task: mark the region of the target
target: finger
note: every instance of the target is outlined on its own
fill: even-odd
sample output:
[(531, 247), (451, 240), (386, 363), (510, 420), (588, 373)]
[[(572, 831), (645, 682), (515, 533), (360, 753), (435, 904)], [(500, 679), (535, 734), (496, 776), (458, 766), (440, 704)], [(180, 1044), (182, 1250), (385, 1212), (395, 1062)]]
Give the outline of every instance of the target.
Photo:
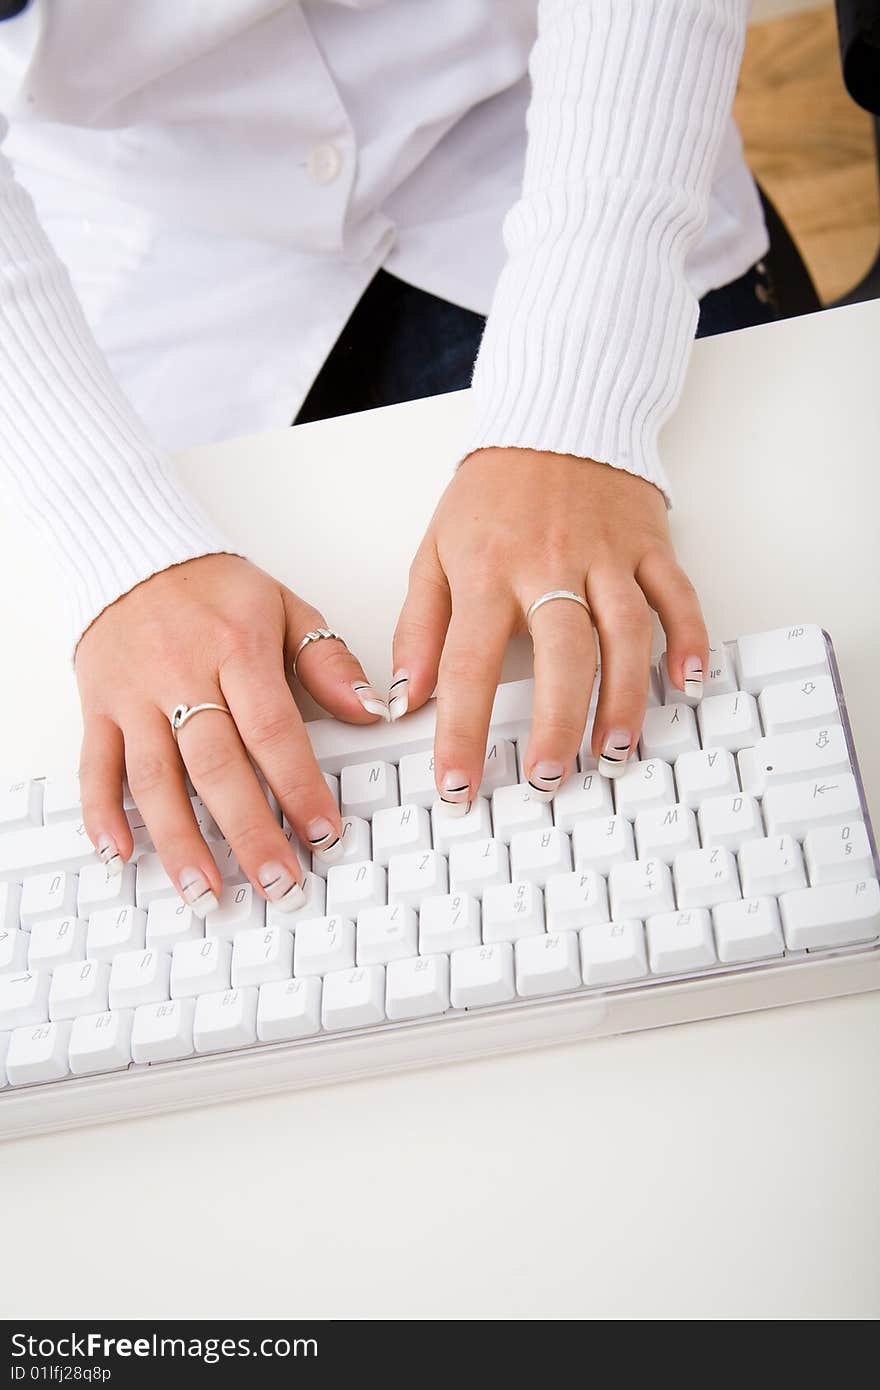
[(341, 855), (342, 823), (336, 802), (318, 766), (304, 725), (284, 675), (280, 649), (265, 652), (258, 663), (250, 657), (228, 659), (220, 670), (221, 687), (245, 746), (264, 775), (292, 826), (313, 851), (330, 863)]
[[(534, 799), (549, 801), (561, 785), (574, 764), (583, 737), (596, 670), (596, 651), (591, 618), (580, 606), (570, 601), (556, 601), (544, 605), (535, 612), (532, 623), (532, 637), (534, 649), (534, 699), (532, 725), (524, 763), (524, 771)], [(569, 586), (575, 593), (583, 591), (583, 579), (578, 579)], [(530, 587), (530, 592), (543, 592), (539, 584)]]
[(125, 759), (129, 786), (166, 872), (185, 902), (200, 916), (217, 908), (221, 889), (221, 876), (210, 850), (199, 829), (188, 793), (184, 770), (167, 718), (153, 705), (139, 710), (125, 721)]
[[(199, 714), (179, 730), (178, 747), (194, 786), (206, 804), (246, 875), (268, 901), (286, 911), (296, 910), (305, 901), (302, 885), (304, 875), (294, 851), (273, 814), (243, 745), (234, 721), (229, 715), (212, 711)], [(203, 695), (204, 700), (222, 702), (222, 691)]]
[(450, 814), (464, 815), (477, 793), (483, 774), (491, 712), (505, 650), (516, 620), (516, 608), (512, 595), (494, 596), (481, 592), (456, 595), (438, 675), (435, 744), (435, 775), (439, 796)]
[(86, 716), (80, 761), (80, 784), (84, 828), (109, 875), (118, 875), (133, 852), (133, 836), (123, 807), (124, 743), (121, 729), (107, 716)]
[(651, 620), (645, 596), (631, 575), (621, 570), (592, 567), (588, 576), (587, 595), (598, 631), (602, 663), (601, 683), (591, 745), (601, 773), (611, 777), (621, 775), (637, 742), (644, 718), (648, 690), (652, 633)]
[(450, 620), (452, 604), (448, 582), (441, 566), (432, 540), (427, 540), (417, 554), (411, 568), (407, 595), (396, 626), (393, 642), (393, 675), (389, 693), (389, 709), (392, 720), (399, 718), (410, 709), (418, 708), (428, 700), (436, 687), (441, 656)]
[(698, 597), (690, 580), (672, 557), (660, 552), (646, 557), (637, 569), (636, 578), (652, 607), (657, 611), (667, 639), (667, 666), (671, 683), (693, 699), (698, 701), (703, 695), (705, 674), (708, 669), (709, 641)]
[(306, 633), (328, 627), (321, 614), (286, 588), (282, 592), (286, 621), (285, 654), (291, 667), (296, 656), (296, 675), (304, 687), (324, 709), (347, 722), (365, 724), (388, 718), (387, 705), (382, 696), (369, 681), (360, 663), (341, 638), (323, 638), (309, 643), (297, 653), (297, 649)]

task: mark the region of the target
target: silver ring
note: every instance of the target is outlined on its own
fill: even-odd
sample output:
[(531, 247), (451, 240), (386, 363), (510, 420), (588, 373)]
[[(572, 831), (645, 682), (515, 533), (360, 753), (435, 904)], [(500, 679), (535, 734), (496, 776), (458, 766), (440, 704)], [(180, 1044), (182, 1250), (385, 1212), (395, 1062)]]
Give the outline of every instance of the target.
[(190, 719), (197, 714), (204, 711), (213, 710), (226, 713), (232, 717), (231, 712), (227, 707), (216, 703), (204, 702), (191, 707), (183, 703), (176, 705), (170, 716), (170, 724), (176, 741), (178, 738), (179, 732)]
[(292, 668), (295, 677), (297, 673), (297, 664), (300, 654), (309, 643), (324, 639), (332, 639), (339, 640), (345, 645), (344, 639), (336, 631), (326, 628), (320, 628), (306, 633), (298, 645), (293, 657)]
[(557, 589), (545, 593), (536, 599), (530, 606), (526, 615), (527, 626), (530, 636), (532, 635), (532, 619), (537, 610), (546, 603), (557, 600), (568, 600), (576, 602), (590, 615), (589, 607), (584, 597), (576, 592), (563, 589)]

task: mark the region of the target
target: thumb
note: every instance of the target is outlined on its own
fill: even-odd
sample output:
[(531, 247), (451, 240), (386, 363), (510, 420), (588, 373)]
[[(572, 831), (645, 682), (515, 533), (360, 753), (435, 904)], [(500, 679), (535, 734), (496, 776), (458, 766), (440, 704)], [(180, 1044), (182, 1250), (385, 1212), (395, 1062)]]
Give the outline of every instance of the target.
[(410, 709), (418, 708), (429, 699), (436, 685), (440, 660), (451, 615), (451, 597), (448, 583), (431, 537), (426, 537), (413, 562), (407, 595), (400, 613), (393, 640), (393, 675), (389, 695), (389, 712), (392, 720), (399, 718)]

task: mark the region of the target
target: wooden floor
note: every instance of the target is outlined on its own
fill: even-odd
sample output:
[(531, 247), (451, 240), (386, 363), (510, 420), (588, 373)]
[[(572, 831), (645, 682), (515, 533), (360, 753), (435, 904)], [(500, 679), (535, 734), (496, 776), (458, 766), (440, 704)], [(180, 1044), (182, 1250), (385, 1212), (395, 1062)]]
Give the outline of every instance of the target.
[(843, 85), (833, 4), (750, 26), (735, 110), (751, 168), (779, 210), (806, 260), (823, 301), (828, 303), (854, 286), (873, 262), (880, 242), (880, 214), (877, 163), (871, 117), (851, 101)]

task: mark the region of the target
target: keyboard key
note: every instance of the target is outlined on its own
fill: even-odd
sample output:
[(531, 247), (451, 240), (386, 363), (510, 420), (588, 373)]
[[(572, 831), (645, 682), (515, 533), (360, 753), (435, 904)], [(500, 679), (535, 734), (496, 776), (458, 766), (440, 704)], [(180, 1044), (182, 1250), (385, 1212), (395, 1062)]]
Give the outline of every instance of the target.
[(26, 970), (18, 974), (0, 975), (0, 1034), (19, 1028), (37, 1024), (48, 1020), (48, 1003), (51, 978), (46, 972), (31, 972)]
[(492, 826), (488, 799), (478, 796), (464, 816), (449, 814), (439, 800), (435, 800), (431, 813), (433, 842), (435, 850), (442, 853), (449, 853), (454, 844), (477, 840), (483, 840), (492, 836)]
[(392, 855), (409, 851), (431, 851), (431, 830), (429, 812), (423, 807), (409, 805), (401, 807), (396, 806), (375, 812), (372, 822), (372, 859), (386, 867)]
[(433, 751), (429, 751), (407, 754), (401, 757), (399, 765), (399, 784), (400, 800), (402, 805), (416, 805), (429, 810), (437, 799), (437, 790), (434, 771), (434, 758)]
[(644, 977), (648, 972), (644, 930), (641, 922), (636, 919), (593, 924), (582, 929), (579, 934), (583, 980), (589, 986), (604, 986), (623, 983)]
[(390, 904), (398, 904), (419, 908), (426, 897), (441, 895), (448, 890), (448, 872), (446, 858), (431, 850), (412, 853), (391, 855), (388, 865), (388, 900)]
[(852, 881), (873, 876), (875, 872), (870, 843), (864, 821), (856, 820), (844, 825), (813, 830), (808, 833), (803, 844), (810, 884), (814, 886), (835, 882)]
[(481, 944), (481, 915), (479, 902), (469, 894), (456, 893), (427, 898), (423, 901), (419, 917), (419, 950), (422, 955), (449, 952), (453, 950)]
[(371, 861), (364, 861), (360, 863), (335, 865), (330, 868), (327, 878), (327, 912), (329, 916), (355, 918), (365, 908), (383, 906), (387, 900), (387, 878), (385, 868)]
[(43, 820), (47, 825), (58, 821), (71, 820), (81, 822), (82, 814), (80, 780), (77, 772), (69, 775), (50, 777), (45, 780), (43, 795)]
[(839, 723), (839, 707), (832, 679), (829, 673), (812, 679), (787, 682), (769, 686), (761, 692), (758, 702), (765, 733), (769, 735), (782, 734)]
[(730, 851), (722, 847), (707, 847), (701, 849), (686, 851), (676, 856), (673, 867), (677, 903), (680, 909), (709, 908), (719, 903), (741, 898), (736, 860)]
[(457, 894), (467, 892), (479, 898), (487, 887), (509, 883), (511, 877), (508, 847), (503, 841), (491, 838), (452, 845), (449, 856), (449, 885), (452, 892)]
[(263, 927), (240, 932), (234, 937), (231, 971), (231, 984), (233, 989), (260, 985), (274, 981), (287, 981), (293, 976), (293, 936), (282, 927), (267, 928)]
[(23, 883), (20, 904), (20, 918), (22, 929), (29, 930), (36, 921), (76, 915), (77, 879), (73, 872), (48, 872), (43, 874), (25, 878)]
[(516, 832), (526, 830), (538, 830), (549, 827), (554, 823), (550, 803), (536, 800), (531, 796), (527, 781), (510, 786), (499, 787), (492, 795), (492, 822), (495, 837), (508, 843)]
[(326, 907), (326, 880), (317, 873), (311, 872), (306, 874), (302, 882), (303, 899), (301, 905), (293, 911), (288, 911), (271, 902), (266, 904), (266, 926), (271, 929), (276, 927), (294, 933), (299, 923), (325, 915)]
[(381, 964), (328, 973), (324, 979), (322, 1006), (322, 1021), (324, 1028), (331, 1030), (364, 1027), (384, 1022), (385, 1016), (385, 969)]
[(121, 952), (133, 951), (145, 946), (147, 911), (129, 906), (99, 910), (92, 915), (89, 921), (86, 945), (86, 954), (89, 959), (110, 961)]
[(8, 882), (0, 882), (0, 929), (15, 930), (20, 929), (20, 912), (21, 884)]
[(703, 749), (723, 749), (734, 752), (753, 745), (760, 740), (762, 733), (757, 704), (753, 696), (745, 692), (737, 691), (727, 695), (716, 695), (703, 699), (697, 713)]
[[(83, 960), (86, 956), (87, 923), (81, 919), (66, 917), (59, 919), (43, 921), (34, 924), (29, 935), (30, 945), (27, 964), (30, 970), (51, 972), (66, 962)], [(26, 941), (27, 934), (21, 934)]]
[(675, 775), (680, 802), (695, 810), (705, 798), (735, 793), (740, 790), (733, 755), (724, 749), (713, 749), (683, 754), (675, 763)]
[(761, 802), (768, 835), (789, 834), (801, 841), (808, 832), (819, 827), (845, 824), (862, 815), (857, 786), (853, 774), (769, 786)]
[(595, 817), (607, 818), (613, 814), (613, 803), (610, 782), (593, 769), (571, 776), (556, 794), (552, 806), (554, 824), (561, 830), (570, 832), (577, 822)]
[(13, 830), (42, 825), (43, 784), (36, 780), (22, 780), (0, 785), (0, 835)]
[(839, 724), (825, 727), (763, 738), (751, 749), (744, 749), (739, 755), (740, 773), (743, 789), (755, 795), (761, 795), (770, 787), (802, 780), (811, 775), (830, 777), (838, 773), (848, 773), (850, 765), (844, 734)]
[(471, 1008), (507, 1002), (515, 997), (513, 946), (508, 940), (493, 944), (470, 947), (454, 951), (450, 958), (450, 996), (453, 1008)]
[(644, 918), (653, 914), (672, 910), (675, 905), (671, 873), (668, 866), (658, 859), (613, 865), (609, 875), (609, 890), (612, 920), (623, 921), (632, 918)]
[(257, 1041), (256, 1024), (258, 992), (255, 987), (245, 987), (199, 995), (196, 1001), (193, 1024), (194, 1050), (199, 1053), (247, 1046)]
[(22, 829), (0, 836), (0, 881), (14, 880), (19, 882), (25, 877), (39, 874), (44, 871), (53, 874), (58, 871), (76, 872), (85, 865), (94, 862), (94, 850), (80, 821), (69, 821), (51, 825)]
[(784, 947), (777, 903), (772, 897), (754, 897), (718, 905), (712, 911), (718, 957), (725, 964), (782, 956)]
[(108, 1010), (108, 991), (110, 976), (110, 967), (107, 962), (86, 960), (69, 962), (58, 967), (53, 974), (49, 994), (49, 1018), (54, 1021), (70, 1019), (83, 1015), (102, 1013)]
[(178, 899), (155, 899), (150, 905), (147, 914), (144, 944), (148, 947), (172, 955), (175, 946), (184, 941), (202, 941), (205, 935), (204, 919), (200, 917), (185, 903)]
[(697, 816), (701, 841), (704, 846), (719, 846), (735, 851), (748, 840), (761, 836), (763, 831), (759, 805), (754, 798), (735, 793), (724, 796), (708, 798), (701, 803)]
[(580, 967), (578, 935), (574, 930), (517, 939), (514, 949), (516, 986), (517, 995), (530, 997), (570, 990), (580, 987), (582, 983)]
[(652, 972), (658, 974), (682, 973), (707, 968), (717, 963), (710, 914), (705, 908), (695, 908), (690, 910), (671, 912), (648, 918), (646, 925), (649, 959)]
[(396, 1020), (426, 1017), (446, 1012), (450, 1006), (450, 973), (448, 956), (444, 954), (432, 954), (409, 959), (392, 960), (386, 967), (386, 1011), (389, 1019)]
[[(702, 699), (733, 692), (736, 688), (736, 677), (730, 649), (725, 643), (709, 648), (709, 663), (704, 675)], [(664, 703), (677, 702), (695, 706), (699, 704), (700, 697), (690, 696), (673, 685), (669, 677), (665, 652), (661, 657), (659, 669)]]
[(514, 941), (523, 936), (544, 933), (543, 895), (540, 888), (528, 882), (489, 887), (483, 894), (482, 909), (483, 943)]
[(779, 900), (786, 946), (790, 951), (813, 950), (874, 940), (880, 933), (880, 888), (875, 877), (851, 882), (835, 883), (801, 889), (783, 894)]
[(701, 697), (697, 695), (691, 695), (674, 685), (669, 675), (667, 653), (661, 655), (657, 668), (657, 676), (659, 680), (661, 697), (656, 703), (663, 705), (677, 704), (692, 708), (697, 705)]
[(572, 833), (572, 845), (575, 869), (581, 871), (591, 869), (606, 875), (614, 864), (632, 861), (636, 858), (632, 823), (621, 814), (610, 817), (576, 823)]
[(179, 898), (178, 890), (168, 876), (158, 854), (147, 851), (138, 858), (136, 877), (136, 903), (139, 908), (148, 908), (151, 902), (160, 898)]
[(767, 895), (776, 896), (783, 892), (806, 886), (807, 881), (800, 847), (789, 834), (747, 841), (740, 849), (738, 858), (744, 897), (755, 897)]
[(256, 1021), (257, 1035), (261, 1042), (289, 1040), (310, 1036), (320, 1031), (322, 982), (318, 976), (266, 983), (260, 987)]
[(488, 798), (498, 787), (516, 783), (518, 779), (516, 749), (513, 743), (508, 740), (490, 737), (479, 794)]
[(410, 907), (400, 904), (368, 909), (359, 913), (356, 925), (356, 965), (385, 965), (388, 961), (418, 955), (418, 919), (415, 910)]
[(340, 782), (341, 806), (343, 816), (355, 816), (368, 819), (381, 810), (399, 805), (397, 769), (389, 762), (378, 761), (371, 763), (359, 764), (343, 767)]
[(604, 878), (594, 870), (587, 869), (555, 876), (548, 879), (545, 890), (545, 907), (547, 931), (556, 934), (607, 921), (609, 915), (607, 890)]
[(661, 759), (672, 762), (682, 753), (700, 748), (694, 714), (687, 704), (677, 702), (646, 709), (640, 741), (640, 752), (643, 760)]
[(136, 890), (135, 886), (136, 866), (132, 863), (125, 864), (120, 873), (112, 874), (99, 861), (85, 866), (80, 872), (77, 897), (77, 916), (87, 919), (98, 910), (134, 906), (136, 901)]
[(131, 1038), (131, 1048), (133, 1060), (138, 1063), (154, 1063), (178, 1059), (191, 1056), (193, 1052), (193, 1024), (195, 1000), (189, 996), (157, 1004), (142, 1006), (135, 1010)]
[(133, 1009), (140, 1005), (162, 1002), (170, 997), (171, 956), (156, 950), (133, 950), (116, 955), (112, 962), (109, 987), (109, 1005), (111, 1010), (127, 1008)]
[(660, 806), (671, 806), (677, 801), (672, 771), (668, 764), (656, 759), (630, 762), (625, 772), (614, 781), (616, 809), (618, 814), (624, 815), (632, 821), (640, 810)]
[(571, 847), (568, 836), (558, 828), (551, 827), (538, 831), (521, 831), (512, 836), (510, 848), (511, 877), (514, 882), (529, 881), (543, 888), (549, 877), (569, 872), (572, 865)]
[(6, 1061), (6, 1068), (9, 1084), (13, 1086), (39, 1083), (59, 1080), (68, 1075), (68, 1045), (71, 1028), (70, 1022), (53, 1022), (15, 1029), (11, 1036)]
[(356, 936), (354, 922), (340, 916), (329, 916), (300, 924), (294, 938), (294, 972), (295, 976), (324, 975), (328, 972), (348, 969), (355, 965)]
[(116, 1011), (80, 1017), (74, 1020), (71, 1028), (68, 1048), (70, 1070), (75, 1076), (124, 1068), (131, 1063), (131, 1038), (133, 1018), (133, 1010), (122, 1009)]
[(766, 686), (786, 681), (814, 679), (827, 673), (827, 657), (825, 643), (821, 629), (814, 625), (803, 625), (740, 637), (736, 644), (736, 661), (740, 688), (756, 695)]
[[(33, 932), (27, 933), (17, 929), (0, 928), (0, 975), (11, 973), (20, 973), (28, 969), (29, 947), (32, 943)], [(47, 925), (51, 928), (56, 924), (37, 924), (40, 927)], [(36, 963), (34, 969), (40, 968)]]
[(671, 863), (677, 854), (686, 849), (699, 847), (696, 821), (693, 811), (681, 803), (670, 807), (649, 808), (636, 814), (634, 827), (639, 859), (660, 859), (667, 864)]
[[(334, 867), (340, 867), (346, 864), (362, 862), (371, 858), (371, 832), (369, 822), (359, 817), (344, 817), (342, 823), (341, 848), (340, 857), (334, 860)], [(326, 878), (331, 866), (322, 860), (318, 854), (312, 854), (312, 872)]]
[(204, 993), (221, 991), (230, 988), (232, 947), (228, 941), (215, 937), (210, 939), (186, 941), (174, 946), (170, 979), (170, 993), (172, 999), (188, 998)]
[(205, 937), (210, 938), (217, 937), (231, 943), (239, 932), (264, 928), (266, 901), (258, 895), (250, 883), (234, 885), (224, 884), (217, 909), (205, 915)]

